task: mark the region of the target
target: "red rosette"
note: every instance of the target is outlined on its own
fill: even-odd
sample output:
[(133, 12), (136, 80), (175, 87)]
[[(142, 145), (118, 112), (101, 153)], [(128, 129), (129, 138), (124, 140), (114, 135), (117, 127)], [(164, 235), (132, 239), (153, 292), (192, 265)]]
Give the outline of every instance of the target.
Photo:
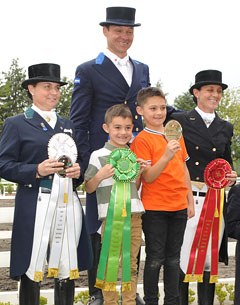
[(212, 160), (206, 167), (204, 171), (204, 180), (207, 186), (208, 186), (215, 189), (219, 189), (223, 188), (227, 185), (228, 181), (226, 178), (226, 173), (231, 173), (232, 169), (230, 164), (225, 160), (220, 158), (219, 158)]

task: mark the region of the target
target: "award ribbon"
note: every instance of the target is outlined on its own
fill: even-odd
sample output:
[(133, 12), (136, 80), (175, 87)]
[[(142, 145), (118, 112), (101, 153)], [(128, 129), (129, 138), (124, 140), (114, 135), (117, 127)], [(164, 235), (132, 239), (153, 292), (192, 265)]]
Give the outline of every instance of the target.
[(38, 282), (43, 280), (43, 272), (49, 244), (50, 244), (48, 271), (48, 277), (53, 277), (57, 278), (59, 273), (59, 266), (61, 258), (64, 235), (66, 234), (67, 238), (69, 253), (69, 279), (75, 279), (79, 278), (77, 255), (77, 243), (75, 233), (73, 198), (73, 190), (72, 179), (66, 177), (65, 169), (73, 163), (76, 162), (77, 156), (77, 149), (74, 140), (68, 135), (64, 133), (57, 133), (49, 140), (48, 151), (49, 157), (64, 163), (64, 169), (56, 174), (54, 176), (50, 197), (49, 197), (44, 221), (39, 222), (37, 219), (35, 227), (37, 230), (36, 235), (34, 231), (34, 243), (37, 253), (32, 257), (30, 266), (33, 266), (34, 272), (34, 281)]
[(131, 242), (131, 193), (130, 182), (135, 179), (139, 172), (140, 166), (137, 162), (135, 154), (129, 149), (121, 148), (113, 150), (110, 155), (107, 162), (113, 166), (115, 170), (113, 178), (115, 181), (112, 187), (111, 195), (107, 215), (103, 237), (102, 246), (98, 268), (97, 277), (95, 286), (107, 291), (116, 291), (116, 286), (118, 275), (120, 258), (122, 261), (122, 291), (127, 291), (131, 290), (131, 268), (130, 264)]
[(219, 158), (210, 162), (206, 167), (204, 171), (204, 180), (208, 188), (199, 220), (191, 249), (187, 271), (184, 281), (186, 282), (193, 281), (203, 282), (203, 274), (206, 257), (210, 236), (212, 233), (211, 254), (211, 268), (210, 283), (217, 282), (218, 276), (218, 248), (220, 229), (220, 225), (222, 220), (222, 216), (224, 200), (224, 188), (227, 184), (226, 174), (231, 172), (231, 166), (226, 160)]

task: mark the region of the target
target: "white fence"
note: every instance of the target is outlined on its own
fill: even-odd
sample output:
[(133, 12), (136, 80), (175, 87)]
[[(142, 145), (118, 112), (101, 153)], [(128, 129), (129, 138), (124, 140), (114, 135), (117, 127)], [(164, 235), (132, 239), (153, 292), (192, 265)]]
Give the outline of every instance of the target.
[[(13, 221), (14, 207), (0, 207), (0, 224), (12, 224)], [(18, 291), (6, 291), (4, 292), (0, 292), (0, 302), (9, 302), (13, 305), (18, 305)], [(2, 251), (0, 254), (0, 268), (9, 267), (10, 263), (10, 251)], [(41, 290), (41, 295), (48, 299), (48, 305), (52, 305), (54, 301), (53, 300), (53, 292), (52, 288), (47, 290)], [(0, 242), (4, 239), (11, 239), (11, 231), (7, 231), (1, 230), (0, 233)], [(228, 245), (229, 256), (235, 256), (235, 250), (236, 242), (229, 242)], [(229, 283), (234, 284), (234, 278), (226, 278), (224, 279), (220, 279), (219, 282)], [(145, 248), (146, 247), (142, 246), (141, 257), (141, 261), (145, 261)], [(160, 294), (161, 298), (164, 295), (163, 290), (163, 284), (159, 283)], [(143, 288), (142, 285), (138, 285), (138, 291), (142, 296), (143, 292)], [(196, 292), (196, 283), (191, 283), (191, 288)], [(76, 294), (82, 290), (86, 290), (86, 288), (76, 288)], [(15, 197), (10, 197), (8, 196), (6, 197), (2, 195), (0, 198), (8, 198), (10, 199)], [(80, 198), (84, 199), (86, 195), (80, 194)], [(195, 299), (195, 302), (191, 304), (193, 305), (197, 304)], [(224, 304), (226, 305), (231, 304), (226, 302)]]

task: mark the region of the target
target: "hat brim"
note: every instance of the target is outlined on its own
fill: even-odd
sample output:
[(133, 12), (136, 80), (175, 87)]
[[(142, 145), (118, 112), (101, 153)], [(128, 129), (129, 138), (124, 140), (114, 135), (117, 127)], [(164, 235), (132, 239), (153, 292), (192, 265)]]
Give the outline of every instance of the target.
[(203, 86), (208, 85), (220, 85), (222, 88), (224, 90), (228, 88), (228, 84), (227, 86), (226, 84), (212, 81), (201, 81), (203, 82), (199, 82), (193, 85), (189, 90), (189, 92), (193, 95), (194, 95), (193, 93), (193, 89), (199, 89)]
[(68, 83), (66, 82), (61, 81), (58, 79), (50, 78), (46, 78), (36, 77), (34, 78), (33, 78), (26, 80), (22, 82), (22, 87), (27, 90), (28, 89), (28, 85), (33, 84), (35, 84), (39, 82), (51, 82), (60, 84), (60, 86), (66, 85)]
[(141, 23), (139, 23), (133, 24), (135, 23), (120, 22), (108, 21), (110, 22), (106, 21), (105, 22), (101, 22), (98, 24), (102, 26), (113, 25), (123, 26), (136, 27), (141, 26)]

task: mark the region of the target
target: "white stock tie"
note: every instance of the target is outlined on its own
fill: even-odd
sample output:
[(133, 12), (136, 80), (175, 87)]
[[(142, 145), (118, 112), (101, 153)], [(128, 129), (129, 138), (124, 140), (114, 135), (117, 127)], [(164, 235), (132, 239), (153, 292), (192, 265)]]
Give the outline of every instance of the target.
[(119, 70), (122, 74), (129, 86), (130, 86), (132, 81), (132, 77), (131, 72), (130, 65), (128, 57), (126, 57), (122, 59), (118, 59), (118, 68)]

